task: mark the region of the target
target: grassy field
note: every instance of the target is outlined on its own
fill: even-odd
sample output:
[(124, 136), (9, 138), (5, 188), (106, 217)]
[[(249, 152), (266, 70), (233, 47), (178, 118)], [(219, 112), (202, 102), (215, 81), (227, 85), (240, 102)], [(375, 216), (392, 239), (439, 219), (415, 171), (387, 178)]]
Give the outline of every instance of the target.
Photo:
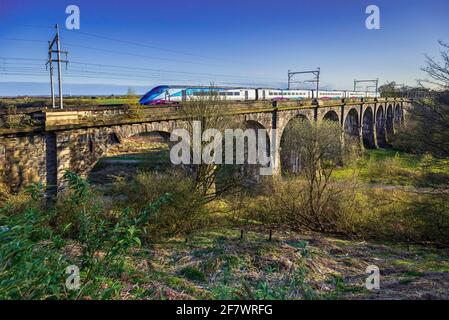
[[(106, 97), (101, 96), (97, 97), (65, 97), (64, 102), (66, 107), (75, 107), (98, 106), (108, 106), (129, 104), (131, 105), (138, 104), (140, 97), (136, 96), (129, 97), (125, 96), (114, 96)], [(5, 109), (8, 107), (17, 107), (18, 109), (25, 108), (41, 108), (46, 107), (50, 108), (52, 103), (50, 98), (4, 98), (0, 100), (0, 109)]]
[[(123, 299), (449, 299), (449, 258), (447, 249), (418, 245), (403, 245), (391, 242), (355, 240), (308, 232), (293, 232), (273, 226), (273, 239), (269, 241), (269, 230), (258, 224), (247, 224), (241, 237), (241, 229), (228, 225), (226, 218), (221, 225), (216, 216), (215, 227), (206, 231), (197, 231), (188, 238), (176, 237), (152, 244), (149, 248), (143, 248), (129, 261), (126, 279), (119, 284), (120, 290), (117, 294)], [(338, 169), (334, 174), (337, 179), (344, 179), (356, 173), (366, 184), (394, 186), (412, 186), (426, 175), (449, 176), (449, 159), (436, 159), (423, 155), (413, 155), (390, 150), (365, 150), (364, 157), (350, 167)], [(163, 156), (164, 150), (115, 156), (107, 159), (121, 161), (138, 160), (143, 167), (154, 169), (161, 165), (161, 160), (168, 160)], [(366, 268), (369, 264), (379, 266), (381, 274), (381, 290), (370, 291), (365, 288)], [(136, 151), (143, 151), (135, 146)]]
[[(189, 239), (187, 244), (183, 238), (173, 238), (140, 251), (128, 261), (126, 274), (118, 285), (117, 295), (124, 299), (449, 299), (449, 258), (447, 250), (435, 249), (417, 246), (406, 247), (387, 243), (379, 243), (343, 240), (311, 233), (299, 235), (293, 232), (275, 231), (272, 241), (268, 241), (268, 232), (258, 228), (245, 231), (243, 239), (240, 238), (240, 229), (220, 228), (204, 232), (198, 232)], [(366, 268), (369, 264), (380, 267), (381, 277), (381, 290), (371, 292), (365, 288)]]
[(430, 157), (427, 155), (419, 155), (411, 154), (389, 149), (381, 149), (371, 150), (367, 149), (364, 153), (363, 157), (354, 164), (346, 167), (340, 168), (334, 172), (334, 177), (338, 179), (348, 178), (356, 172), (363, 182), (371, 184), (408, 186), (416, 183), (424, 179), (434, 179), (437, 183), (439, 178), (445, 178), (449, 177), (449, 159), (438, 159)]

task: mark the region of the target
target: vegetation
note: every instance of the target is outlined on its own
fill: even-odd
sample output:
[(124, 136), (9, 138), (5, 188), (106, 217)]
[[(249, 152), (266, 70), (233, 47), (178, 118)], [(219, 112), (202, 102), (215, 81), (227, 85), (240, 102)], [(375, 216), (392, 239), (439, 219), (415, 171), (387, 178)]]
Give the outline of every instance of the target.
[[(416, 105), (409, 120), (412, 126), (398, 132), (392, 149), (363, 152), (349, 140), (342, 143), (343, 134), (338, 124), (327, 121), (312, 123), (294, 119), (286, 131), (283, 152), (292, 157), (299, 166), (283, 177), (246, 181), (253, 172), (247, 166), (206, 164), (152, 169), (146, 166), (138, 167), (131, 176), (112, 178), (113, 184), (94, 186), (69, 170), (63, 175), (68, 189), (59, 195), (55, 203), (49, 203), (42, 184), (30, 185), (23, 194), (13, 195), (0, 183), (0, 299), (326, 299), (349, 298), (449, 298), (447, 276), (449, 269), (447, 248), (449, 244), (449, 154), (446, 149), (447, 125), (435, 117), (446, 113), (447, 87), (442, 86), (440, 92)], [(200, 121), (203, 129), (238, 127), (220, 112), (226, 102), (213, 98), (193, 101), (180, 111), (188, 118)], [(365, 268), (373, 263), (384, 270), (381, 292), (369, 292), (364, 288)], [(70, 266), (79, 268), (80, 287), (73, 290), (66, 283), (73, 284)], [(440, 72), (444, 66), (429, 62), (429, 66)], [(159, 166), (160, 158), (149, 163)], [(440, 73), (428, 72), (434, 78)], [(194, 131), (187, 123), (187, 131)]]
[(38, 125), (38, 121), (33, 120), (31, 116), (27, 114), (19, 113), (16, 107), (12, 105), (9, 105), (5, 107), (6, 112), (2, 115), (0, 115), (0, 128), (8, 128), (6, 129), (19, 128), (28, 127)]
[[(131, 91), (131, 95), (121, 96), (111, 96), (107, 97), (99, 96), (101, 97), (93, 96), (89, 98), (83, 97), (65, 97), (64, 102), (65, 107), (67, 108), (83, 106), (105, 106), (129, 104), (137, 104), (139, 97), (132, 94)], [(18, 109), (24, 109), (29, 108), (33, 109), (42, 108), (51, 108), (52, 106), (51, 98), (18, 97), (20, 98), (2, 98), (0, 101), (0, 110), (3, 110), (8, 107), (14, 107)]]

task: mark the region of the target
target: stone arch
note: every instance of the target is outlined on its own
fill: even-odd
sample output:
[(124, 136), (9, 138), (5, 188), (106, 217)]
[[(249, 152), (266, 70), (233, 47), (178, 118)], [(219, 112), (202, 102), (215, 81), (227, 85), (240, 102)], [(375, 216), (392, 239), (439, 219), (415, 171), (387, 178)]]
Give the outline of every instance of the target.
[[(296, 110), (292, 111), (285, 111), (279, 112), (279, 117), (277, 123), (277, 136), (282, 137), (284, 131), (287, 126), (291, 120), (299, 118), (308, 120), (309, 121), (313, 121), (314, 117), (314, 115), (313, 110)], [(279, 141), (280, 143), (280, 137), (279, 139), (278, 143)]]
[(376, 116), (376, 133), (377, 143), (379, 147), (385, 147), (387, 143), (386, 139), (385, 128), (385, 115), (383, 106), (379, 106), (377, 109)]
[(376, 144), (375, 145), (374, 123), (374, 119), (373, 110), (371, 107), (367, 107), (364, 111), (362, 121), (362, 135), (364, 147), (369, 148), (375, 148)]
[(351, 108), (353, 109), (350, 109), (345, 118), (344, 125), (344, 131), (347, 137), (347, 138), (354, 139), (360, 139), (360, 131), (359, 118), (359, 114), (356, 108)]
[(387, 108), (386, 115), (386, 130), (387, 140), (391, 139), (394, 134), (394, 116), (393, 107), (390, 103)]
[[(270, 166), (271, 162), (270, 154), (271, 142), (269, 133), (269, 129), (264, 126), (258, 119), (245, 118), (242, 122), (243, 126), (242, 130), (250, 129), (255, 130), (255, 145), (249, 144), (250, 140), (247, 136), (243, 137), (244, 151), (244, 161), (243, 165), (236, 162), (234, 163), (240, 166), (237, 170), (243, 179), (243, 183), (248, 187), (257, 185), (260, 181), (261, 176), (260, 173), (261, 168)], [(237, 147), (236, 138), (234, 138), (234, 160), (236, 160), (236, 153), (240, 151), (235, 148)], [(265, 153), (261, 154), (259, 148), (264, 148)], [(265, 138), (261, 140), (260, 134), (264, 134)], [(268, 163), (261, 164), (260, 161), (264, 161), (265, 159)], [(223, 152), (228, 152), (225, 147)], [(251, 160), (256, 161), (256, 163), (249, 161)], [(264, 145), (259, 145), (263, 141)], [(259, 158), (263, 155), (264, 159)], [(228, 140), (223, 143), (227, 144)], [(252, 134), (249, 131), (248, 134)]]
[(170, 141), (171, 132), (168, 131), (168, 127), (140, 125), (130, 127), (110, 128), (105, 141), (105, 147), (103, 152), (97, 154), (95, 159), (83, 171), (83, 175), (93, 182), (101, 182), (108, 181), (112, 175), (129, 174), (135, 172), (141, 168), (152, 168), (156, 170), (165, 170), (171, 166), (169, 155), (169, 149), (172, 144)]
[(330, 111), (329, 111), (323, 116), (323, 120), (334, 121), (338, 122), (340, 121), (337, 112), (336, 112), (332, 110)]
[(301, 171), (301, 162), (300, 155), (294, 151), (289, 152), (285, 149), (287, 132), (294, 122), (298, 120), (309, 122), (309, 119), (304, 114), (299, 114), (289, 120), (282, 133), (280, 141), (280, 149), (281, 173), (285, 175), (297, 173)]

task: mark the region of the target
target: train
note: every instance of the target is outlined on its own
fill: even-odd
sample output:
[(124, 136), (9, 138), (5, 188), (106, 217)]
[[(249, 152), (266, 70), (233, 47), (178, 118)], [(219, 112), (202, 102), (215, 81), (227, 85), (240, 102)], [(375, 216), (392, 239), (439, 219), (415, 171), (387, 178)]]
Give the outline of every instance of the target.
[(183, 86), (178, 86), (162, 85), (153, 88), (141, 97), (139, 104), (144, 105), (173, 104), (196, 99), (200, 97), (213, 95), (230, 101), (258, 101), (301, 100), (314, 99), (327, 100), (350, 99), (375, 98), (380, 96), (373, 92), (349, 91), (318, 91), (314, 90), (284, 89), (260, 88), (208, 87), (194, 86), (195, 87)]

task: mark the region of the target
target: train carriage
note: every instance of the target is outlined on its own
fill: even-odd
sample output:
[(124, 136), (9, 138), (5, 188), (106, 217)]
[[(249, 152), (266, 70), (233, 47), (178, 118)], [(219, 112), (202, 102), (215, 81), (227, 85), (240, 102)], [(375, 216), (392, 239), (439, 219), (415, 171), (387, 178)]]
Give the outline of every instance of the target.
[(367, 92), (366, 95), (367, 98), (379, 98), (380, 96), (380, 94), (375, 92)]
[(365, 98), (367, 93), (366, 92), (356, 91), (346, 91), (346, 93), (345, 98), (352, 99), (358, 99)]
[(313, 97), (322, 100), (336, 100), (345, 98), (345, 92), (341, 91), (318, 91), (318, 95), (317, 97), (316, 90), (313, 90)]
[(139, 102), (143, 105), (149, 105), (164, 104), (177, 103), (197, 99), (201, 97), (216, 96), (223, 100), (238, 101), (256, 100), (256, 89), (238, 88), (227, 88), (195, 87), (171, 86), (159, 86), (152, 89), (141, 98)]
[(273, 101), (276, 100), (298, 100), (311, 99), (312, 95), (311, 91), (307, 90), (291, 90), (271, 89), (257, 89), (258, 94), (257, 95), (259, 100)]
[(303, 100), (316, 98), (320, 100), (337, 100), (346, 98), (350, 99), (373, 98), (379, 96), (372, 92), (348, 91), (318, 91), (318, 97), (316, 90), (305, 90), (295, 89), (289, 90), (262, 88), (255, 89), (247, 88), (219, 87), (206, 87), (196, 86), (192, 87), (184, 86), (157, 86), (145, 94), (140, 100), (140, 104), (147, 105), (152, 105), (178, 103), (182, 102), (210, 96), (216, 96), (223, 100), (236, 101), (255, 101), (259, 100), (266, 101), (293, 100)]

